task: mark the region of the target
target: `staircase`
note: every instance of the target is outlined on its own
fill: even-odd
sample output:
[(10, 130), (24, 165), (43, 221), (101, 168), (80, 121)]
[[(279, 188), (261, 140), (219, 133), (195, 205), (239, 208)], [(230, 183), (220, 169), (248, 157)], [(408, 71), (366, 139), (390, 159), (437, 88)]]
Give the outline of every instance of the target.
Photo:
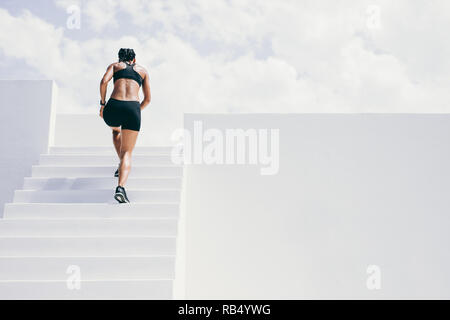
[(112, 147), (51, 147), (48, 154), (41, 155), (39, 165), (33, 166), (31, 177), (25, 177), (23, 189), (15, 191), (13, 202), (5, 205), (3, 219), (0, 219), (0, 299), (172, 299), (175, 274), (176, 241), (183, 167), (171, 163), (170, 147), (137, 147), (133, 154), (133, 165), (126, 188), (131, 204), (119, 204), (112, 198), (118, 181), (113, 176), (119, 162)]

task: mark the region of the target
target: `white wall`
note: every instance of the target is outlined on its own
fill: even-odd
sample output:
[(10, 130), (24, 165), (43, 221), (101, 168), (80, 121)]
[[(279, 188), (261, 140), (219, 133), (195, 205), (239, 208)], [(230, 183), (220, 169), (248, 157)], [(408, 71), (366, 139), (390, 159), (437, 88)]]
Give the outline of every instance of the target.
[(0, 205), (2, 214), (4, 203), (12, 201), (13, 191), (22, 187), (24, 177), (31, 175), (31, 166), (38, 163), (39, 155), (46, 152), (53, 135), (49, 133), (55, 128), (53, 123), (56, 105), (57, 88), (53, 81), (47, 80), (0, 80), (0, 107), (2, 114), (0, 118), (0, 144), (2, 148), (0, 155), (0, 175), (2, 179), (0, 186)]
[(111, 130), (107, 127), (102, 118), (94, 114), (66, 114), (56, 113), (56, 121), (54, 143), (55, 146), (93, 146), (112, 145)]
[[(202, 120), (205, 128), (280, 128), (280, 169), (278, 175), (262, 176), (257, 165), (187, 165), (186, 170), (186, 286), (188, 299), (217, 299), (384, 298), (450, 298), (450, 252), (448, 248), (450, 240), (450, 115), (376, 114), (307, 114), (203, 115), (187, 114), (184, 127), (192, 129), (193, 120)], [(366, 270), (370, 264), (381, 267), (381, 290), (368, 290), (366, 286), (367, 275)]]
[[(54, 146), (97, 146), (112, 145), (111, 131), (102, 118), (96, 113), (82, 114), (72, 114), (58, 113), (56, 116), (56, 124)], [(158, 117), (154, 117), (155, 113), (153, 113), (150, 106), (142, 110), (141, 117), (142, 117), (141, 128), (136, 146), (165, 146), (170, 144), (170, 138), (173, 128), (168, 128), (164, 127), (164, 122)], [(180, 127), (183, 125), (180, 122)]]

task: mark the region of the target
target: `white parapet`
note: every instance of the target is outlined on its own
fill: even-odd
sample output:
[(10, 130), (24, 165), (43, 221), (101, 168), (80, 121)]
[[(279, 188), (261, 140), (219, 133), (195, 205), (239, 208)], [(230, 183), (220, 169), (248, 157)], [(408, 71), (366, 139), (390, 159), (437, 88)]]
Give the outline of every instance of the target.
[(0, 174), (2, 181), (0, 188), (0, 209), (6, 203), (12, 201), (13, 191), (20, 188), (23, 182), (23, 177), (31, 174), (31, 166), (38, 163), (40, 154), (48, 151), (49, 145), (53, 143), (57, 88), (54, 82), (49, 80), (0, 80), (0, 108), (2, 112), (0, 119), (0, 143), (2, 150), (0, 154)]
[(279, 160), (278, 171), (272, 175), (262, 175), (260, 169), (268, 166), (269, 161), (228, 165), (200, 163), (186, 166), (186, 286), (188, 299), (307, 299), (450, 298), (450, 256), (448, 252), (450, 221), (450, 114), (292, 114), (202, 115), (190, 114), (185, 117), (185, 127), (193, 132), (196, 120), (201, 122), (204, 135), (192, 137), (204, 143), (203, 160), (222, 159), (220, 154), (214, 159), (212, 145), (222, 146), (226, 158), (228, 141), (222, 141), (226, 129), (250, 129), (262, 143), (257, 149), (265, 146), (264, 129), (279, 129), (279, 153), (268, 154), (274, 163)]

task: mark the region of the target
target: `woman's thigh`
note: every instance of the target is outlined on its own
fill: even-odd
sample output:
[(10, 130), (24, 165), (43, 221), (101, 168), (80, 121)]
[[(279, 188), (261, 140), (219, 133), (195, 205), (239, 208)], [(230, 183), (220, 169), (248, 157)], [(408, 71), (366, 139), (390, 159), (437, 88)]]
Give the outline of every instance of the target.
[(134, 130), (122, 129), (121, 134), (121, 152), (132, 152), (135, 146), (139, 132)]

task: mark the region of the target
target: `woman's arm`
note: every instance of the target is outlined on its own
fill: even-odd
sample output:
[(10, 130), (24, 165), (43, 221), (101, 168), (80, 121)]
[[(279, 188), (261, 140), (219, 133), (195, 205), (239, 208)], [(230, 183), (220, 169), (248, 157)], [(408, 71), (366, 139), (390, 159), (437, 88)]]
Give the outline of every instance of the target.
[(143, 79), (142, 86), (144, 96), (144, 100), (141, 102), (140, 106), (141, 110), (143, 109), (150, 103), (151, 99), (150, 83), (149, 78), (148, 72), (145, 69), (145, 75)]
[[(100, 90), (101, 102), (105, 102), (107, 89), (108, 82), (112, 79), (114, 71), (113, 68), (114, 64), (110, 64), (112, 65), (109, 65), (105, 73), (100, 82)], [(101, 106), (100, 111), (100, 116), (103, 117), (103, 110), (104, 106)]]

